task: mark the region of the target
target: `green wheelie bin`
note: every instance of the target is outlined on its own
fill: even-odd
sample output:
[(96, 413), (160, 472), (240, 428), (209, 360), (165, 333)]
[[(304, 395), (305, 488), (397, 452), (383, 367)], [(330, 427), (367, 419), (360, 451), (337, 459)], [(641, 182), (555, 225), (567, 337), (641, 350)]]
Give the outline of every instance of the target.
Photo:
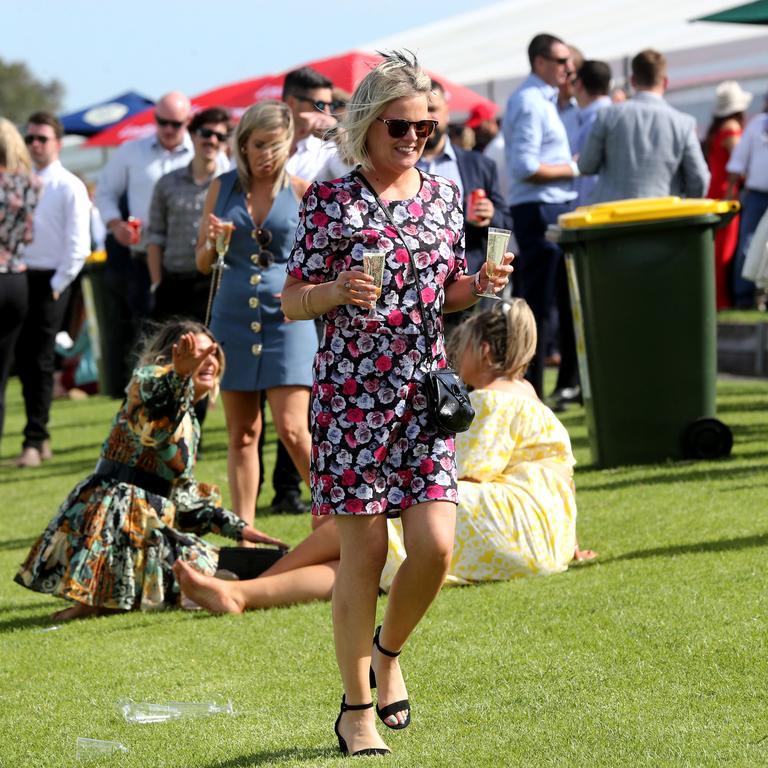
[(739, 207), (737, 202), (671, 197), (619, 201), (583, 207), (562, 216), (547, 234), (564, 249), (575, 326), (580, 375), (593, 463), (601, 467), (653, 463), (669, 459), (722, 457), (730, 453), (733, 438), (728, 427), (716, 419), (716, 323), (714, 269), (714, 230), (733, 216)]

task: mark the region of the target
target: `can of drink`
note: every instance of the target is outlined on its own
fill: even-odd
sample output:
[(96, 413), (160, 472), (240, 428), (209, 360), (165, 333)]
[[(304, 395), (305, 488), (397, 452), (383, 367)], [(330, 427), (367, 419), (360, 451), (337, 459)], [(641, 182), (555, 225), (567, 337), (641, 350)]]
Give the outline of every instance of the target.
[(130, 242), (131, 245), (136, 245), (140, 242), (141, 236), (141, 231), (142, 223), (140, 219), (133, 217), (129, 217), (127, 220), (128, 225), (132, 230), (132, 234)]
[(486, 194), (483, 188), (478, 188), (471, 191), (468, 201), (467, 221), (472, 222), (477, 220), (473, 213), (475, 206), (479, 200), (486, 198)]

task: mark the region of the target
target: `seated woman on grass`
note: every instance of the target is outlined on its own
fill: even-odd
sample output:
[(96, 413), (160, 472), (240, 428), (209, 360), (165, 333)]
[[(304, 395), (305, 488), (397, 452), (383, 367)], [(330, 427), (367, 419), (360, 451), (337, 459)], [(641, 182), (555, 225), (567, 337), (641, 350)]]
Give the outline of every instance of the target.
[[(462, 584), (507, 580), (523, 576), (555, 574), (566, 570), (570, 561), (594, 558), (595, 553), (578, 549), (576, 537), (576, 509), (573, 481), (573, 460), (568, 433), (549, 408), (542, 403), (523, 376), (536, 348), (536, 326), (531, 310), (523, 300), (516, 299), (472, 316), (459, 330), (454, 352), (464, 379), (474, 390), (470, 396), (477, 415), (469, 431), (457, 436), (459, 496), (454, 550), (447, 583)], [(214, 579), (178, 560), (174, 568), (184, 595), (212, 612), (234, 612), (331, 598), (340, 551), (334, 520), (319, 528), (257, 579), (239, 582)], [(386, 592), (406, 552), (398, 521), (389, 521), (389, 553), (380, 584)]]
[(115, 418), (95, 470), (75, 487), (27, 556), (14, 580), (24, 587), (70, 600), (74, 605), (53, 615), (57, 622), (100, 613), (156, 608), (179, 603), (180, 595), (171, 566), (180, 559), (193, 563), (198, 572), (213, 574), (217, 569), (218, 549), (197, 536), (208, 531), (251, 542), (288, 546), (262, 533), (222, 507), (218, 489), (195, 481), (193, 473), (200, 430), (192, 405), (217, 390), (225, 362), (216, 341), (206, 327), (190, 320), (165, 324), (148, 341), (127, 389), (126, 398)]

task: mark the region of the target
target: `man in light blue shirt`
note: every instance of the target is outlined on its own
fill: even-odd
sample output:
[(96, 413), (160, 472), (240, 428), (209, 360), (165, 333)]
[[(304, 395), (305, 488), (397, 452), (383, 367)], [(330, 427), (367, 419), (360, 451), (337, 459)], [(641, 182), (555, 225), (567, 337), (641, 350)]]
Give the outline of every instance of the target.
[(509, 183), (509, 201), (519, 253), (515, 263), (514, 293), (529, 302), (537, 322), (538, 340), (537, 350), (527, 375), (538, 394), (542, 394), (545, 343), (548, 339), (549, 318), (556, 294), (560, 317), (560, 343), (561, 363), (554, 395), (558, 405), (579, 397), (575, 345), (563, 256), (560, 247), (546, 240), (547, 225), (557, 222), (557, 217), (571, 208), (576, 196), (572, 181), (579, 171), (572, 158), (565, 128), (558, 115), (556, 101), (559, 86), (565, 82), (570, 64), (570, 51), (563, 41), (549, 34), (540, 34), (532, 39), (527, 50), (532, 72), (509, 98), (503, 124)]

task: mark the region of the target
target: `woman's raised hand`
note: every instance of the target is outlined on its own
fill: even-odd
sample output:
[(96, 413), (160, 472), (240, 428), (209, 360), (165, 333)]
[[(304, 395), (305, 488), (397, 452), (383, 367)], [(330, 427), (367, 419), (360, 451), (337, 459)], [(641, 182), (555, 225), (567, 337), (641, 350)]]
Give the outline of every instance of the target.
[(359, 270), (341, 271), (334, 282), (336, 305), (351, 304), (367, 309), (375, 305), (377, 296), (373, 277)]
[(189, 332), (182, 335), (172, 348), (172, 360), (174, 369), (179, 376), (187, 377), (194, 373), (202, 364), (209, 355), (215, 354), (217, 345), (208, 338), (208, 344), (201, 345), (200, 340), (195, 333)]

